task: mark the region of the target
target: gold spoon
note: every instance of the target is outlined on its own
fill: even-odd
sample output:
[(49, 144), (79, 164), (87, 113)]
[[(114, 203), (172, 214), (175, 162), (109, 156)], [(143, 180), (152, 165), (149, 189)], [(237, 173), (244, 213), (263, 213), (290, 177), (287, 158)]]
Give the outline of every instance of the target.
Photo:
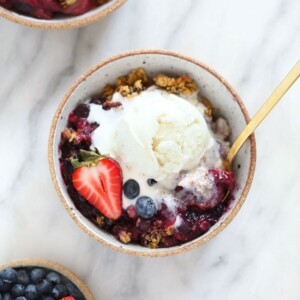
[[(244, 129), (239, 136), (232, 146), (226, 158), (223, 163), (226, 170), (231, 170), (232, 162), (234, 158), (244, 143), (247, 139), (261, 123), (284, 95), (300, 76), (300, 59), (290, 71), (271, 95), (262, 106), (253, 118)], [(228, 190), (221, 202), (225, 201), (230, 193)]]
[[(244, 129), (239, 136), (232, 146), (230, 150), (224, 163), (226, 169), (230, 170), (231, 168), (232, 162), (237, 153), (247, 139), (261, 123), (275, 106), (284, 95), (300, 76), (300, 59), (282, 81), (272, 94), (266, 101), (259, 110), (253, 118)], [(228, 196), (226, 194), (225, 198)]]

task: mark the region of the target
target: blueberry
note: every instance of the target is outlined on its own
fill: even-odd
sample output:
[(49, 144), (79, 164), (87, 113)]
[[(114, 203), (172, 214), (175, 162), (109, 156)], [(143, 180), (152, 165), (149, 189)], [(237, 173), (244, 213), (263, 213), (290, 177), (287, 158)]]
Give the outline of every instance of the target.
[(18, 296), (20, 297), (15, 298), (15, 300), (27, 300), (27, 298), (23, 296)]
[(61, 284), (58, 284), (53, 288), (51, 293), (54, 298), (60, 298), (64, 297), (68, 295), (68, 292), (65, 286)]
[(26, 270), (19, 270), (17, 274), (17, 279), (18, 283), (27, 285), (28, 284), (30, 283), (30, 278)]
[(137, 213), (140, 217), (145, 218), (150, 218), (156, 213), (156, 209), (155, 205), (153, 201), (150, 197), (144, 196), (138, 198), (135, 205)]
[(124, 183), (123, 188), (124, 193), (127, 198), (132, 199), (136, 198), (139, 194), (140, 193), (140, 189), (139, 185), (137, 181), (133, 179), (129, 179)]
[(43, 297), (43, 300), (56, 300), (54, 298), (50, 296), (45, 296), (47, 297)]
[(13, 300), (13, 298), (9, 293), (5, 293), (4, 295), (3, 293), (3, 300)]
[(33, 270), (32, 268), (31, 275), (31, 279), (32, 283), (36, 283), (35, 284), (41, 281), (45, 276), (45, 271), (43, 269), (39, 268), (34, 268)]
[(0, 272), (0, 278), (5, 281), (15, 283), (17, 283), (17, 272), (16, 270), (11, 268), (7, 268)]
[(39, 283), (38, 283), (36, 287), (39, 294), (46, 294), (50, 293), (53, 287), (53, 285), (49, 280), (45, 279), (44, 279)]
[(50, 281), (51, 283), (56, 284), (60, 284), (61, 282), (61, 277), (58, 273), (54, 272), (51, 272), (47, 274), (46, 279)]
[(11, 288), (11, 292), (12, 296), (16, 297), (25, 295), (25, 286), (21, 284), (16, 284)]
[(7, 292), (9, 289), (10, 291), (10, 289), (12, 285), (12, 283), (8, 281), (0, 279), (0, 292)]
[(79, 298), (78, 299), (82, 297), (82, 294), (78, 288), (73, 283), (69, 282), (65, 284), (65, 286), (67, 289), (69, 294), (75, 298), (75, 299)]
[(38, 294), (36, 286), (33, 284), (29, 284), (25, 289), (25, 294), (26, 298), (30, 299), (28, 300), (36, 299), (38, 298)]
[(148, 179), (147, 182), (149, 186), (152, 186), (157, 183), (157, 181), (153, 179)]

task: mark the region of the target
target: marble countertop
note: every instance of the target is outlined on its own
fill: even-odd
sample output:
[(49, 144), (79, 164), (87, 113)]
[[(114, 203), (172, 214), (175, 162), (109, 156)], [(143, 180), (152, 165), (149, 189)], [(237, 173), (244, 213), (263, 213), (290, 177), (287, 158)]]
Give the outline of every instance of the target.
[(178, 256), (152, 259), (129, 256), (106, 248), (87, 236), (71, 219), (60, 202), (50, 179), (47, 157), (47, 140), (52, 117), (64, 93), (81, 74), (94, 64), (109, 56), (127, 50), (139, 48), (164, 48), (177, 51), (206, 62), (221, 73), (238, 91), (252, 116), (294, 64), (300, 57), (300, 2), (294, 0), (206, 1), (142, 0), (129, 0), (124, 6), (104, 20), (86, 28), (64, 31), (45, 31), (28, 28), (0, 19), (0, 121), (1, 143), (0, 152), (1, 164), (0, 199), (0, 263), (27, 257), (39, 257), (53, 260), (70, 268), (86, 281), (97, 300), (154, 299), (231, 299), (256, 299), (289, 300), (300, 299), (299, 279), (300, 275), (300, 200), (300, 180), (299, 165), (300, 133), (299, 102), (300, 80), (290, 91), (257, 131), (257, 166), (254, 181), (246, 203), (231, 224), (218, 236), (202, 247)]

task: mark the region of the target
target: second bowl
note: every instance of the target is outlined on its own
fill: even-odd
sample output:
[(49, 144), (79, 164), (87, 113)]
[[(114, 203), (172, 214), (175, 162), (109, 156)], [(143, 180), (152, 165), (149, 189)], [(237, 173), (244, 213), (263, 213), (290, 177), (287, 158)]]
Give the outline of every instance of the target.
[(50, 20), (43, 19), (39, 19), (21, 14), (10, 10), (5, 8), (0, 5), (0, 16), (9, 20), (26, 26), (38, 28), (43, 29), (66, 29), (85, 26), (89, 24), (93, 23), (109, 15), (110, 14), (123, 4), (127, 0), (110, 0), (109, 2), (91, 10), (83, 14), (76, 16), (66, 16), (56, 17)]

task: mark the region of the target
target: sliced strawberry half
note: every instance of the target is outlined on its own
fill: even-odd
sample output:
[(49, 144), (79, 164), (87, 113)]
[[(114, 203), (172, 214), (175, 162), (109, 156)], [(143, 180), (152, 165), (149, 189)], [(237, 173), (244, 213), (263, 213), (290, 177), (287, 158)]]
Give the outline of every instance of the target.
[(77, 300), (75, 298), (71, 296), (67, 296), (67, 297), (60, 298), (60, 300)]
[(105, 217), (116, 220), (122, 215), (122, 172), (118, 163), (113, 159), (106, 156), (101, 156), (100, 153), (81, 150), (81, 157), (83, 161), (73, 160), (71, 164), (76, 168), (72, 175), (73, 185), (80, 195), (84, 197), (87, 201), (98, 209)]

